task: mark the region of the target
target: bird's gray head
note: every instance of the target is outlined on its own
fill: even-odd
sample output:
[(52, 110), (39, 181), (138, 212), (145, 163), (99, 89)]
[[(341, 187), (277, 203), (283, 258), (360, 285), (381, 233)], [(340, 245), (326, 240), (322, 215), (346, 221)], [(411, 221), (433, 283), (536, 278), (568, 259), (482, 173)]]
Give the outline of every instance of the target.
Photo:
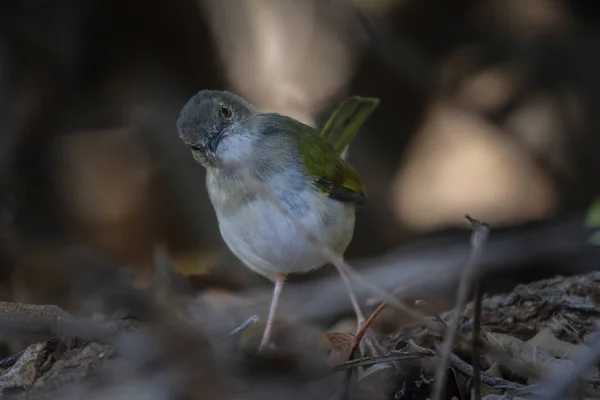
[(219, 158), (230, 157), (239, 161), (249, 149), (249, 145), (253, 136), (251, 130), (252, 118), (257, 112), (253, 106), (237, 95), (225, 91), (203, 90), (192, 97), (184, 106), (177, 121), (177, 127), (180, 138), (191, 148), (194, 158), (204, 166), (209, 167), (218, 166)]

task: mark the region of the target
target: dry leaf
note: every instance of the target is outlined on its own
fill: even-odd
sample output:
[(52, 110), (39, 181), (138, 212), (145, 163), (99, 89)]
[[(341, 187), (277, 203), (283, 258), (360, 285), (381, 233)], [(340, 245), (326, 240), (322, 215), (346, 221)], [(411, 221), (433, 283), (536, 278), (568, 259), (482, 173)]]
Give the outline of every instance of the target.
[(329, 361), (333, 364), (339, 364), (348, 361), (350, 357), (353, 345), (355, 339), (355, 335), (351, 333), (347, 332), (330, 332), (326, 334), (328, 340), (332, 346), (332, 350)]
[(573, 361), (564, 360), (553, 357), (545, 351), (529, 343), (520, 340), (509, 335), (496, 333), (487, 333), (486, 338), (490, 346), (500, 348), (505, 351), (513, 358), (533, 368), (538, 373), (543, 376), (550, 376), (563, 374), (575, 367)]
[(578, 347), (577, 345), (560, 340), (554, 336), (550, 329), (545, 328), (528, 341), (526, 342), (548, 352), (551, 356), (562, 358), (569, 358), (574, 354)]
[(46, 352), (46, 348), (47, 342), (35, 344), (26, 349), (16, 362), (8, 371), (4, 372), (0, 380), (0, 392), (2, 395), (5, 389), (8, 393), (9, 389), (27, 389), (31, 387), (40, 372), (39, 369), (47, 355)]

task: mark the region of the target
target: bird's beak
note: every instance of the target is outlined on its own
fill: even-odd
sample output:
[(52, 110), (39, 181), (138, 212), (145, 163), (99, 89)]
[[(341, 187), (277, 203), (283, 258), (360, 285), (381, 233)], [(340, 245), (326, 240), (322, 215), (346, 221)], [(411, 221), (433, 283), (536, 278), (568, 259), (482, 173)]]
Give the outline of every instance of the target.
[(213, 156), (216, 156), (216, 151), (219, 143), (223, 137), (224, 135), (224, 130), (221, 130), (219, 133), (209, 139), (207, 145), (207, 149), (211, 152)]

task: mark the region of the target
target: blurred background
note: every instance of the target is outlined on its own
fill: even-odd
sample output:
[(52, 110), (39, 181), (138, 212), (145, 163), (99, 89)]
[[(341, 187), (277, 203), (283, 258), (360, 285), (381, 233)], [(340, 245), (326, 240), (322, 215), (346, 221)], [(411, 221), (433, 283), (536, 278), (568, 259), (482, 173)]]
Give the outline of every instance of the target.
[[(218, 285), (232, 289), (268, 284), (239, 265), (223, 244), (205, 189), (204, 172), (178, 137), (174, 123), (183, 104), (201, 89), (225, 89), (239, 94), (263, 110), (283, 113), (320, 127), (338, 104), (351, 95), (381, 98), (381, 102), (353, 144), (349, 156), (367, 187), (369, 201), (359, 210), (355, 237), (347, 254), (348, 260), (375, 257), (423, 237), (457, 231), (466, 240), (465, 212), (504, 230), (584, 211), (599, 189), (600, 153), (600, 6), (594, 1), (556, 0), (73, 0), (53, 1), (0, 1), (0, 266), (3, 300), (67, 305), (64, 300), (66, 281), (93, 268), (122, 267), (143, 283), (151, 274), (156, 246), (168, 247), (176, 270), (201, 286)], [(112, 261), (100, 263), (98, 253)]]

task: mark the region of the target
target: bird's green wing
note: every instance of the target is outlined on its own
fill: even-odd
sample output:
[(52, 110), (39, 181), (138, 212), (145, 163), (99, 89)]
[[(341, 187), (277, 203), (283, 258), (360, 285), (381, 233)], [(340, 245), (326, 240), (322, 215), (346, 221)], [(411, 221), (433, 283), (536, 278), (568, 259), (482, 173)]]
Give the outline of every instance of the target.
[(329, 142), (340, 156), (344, 154), (360, 128), (379, 103), (379, 99), (354, 96), (343, 102), (333, 113), (321, 131), (321, 136)]
[(343, 202), (349, 202), (357, 204), (364, 203), (366, 192), (364, 187), (353, 167), (339, 156), (333, 146), (316, 133), (311, 132), (302, 135), (299, 149), (308, 175), (314, 179), (314, 183), (317, 188), (327, 194), (331, 198)]

